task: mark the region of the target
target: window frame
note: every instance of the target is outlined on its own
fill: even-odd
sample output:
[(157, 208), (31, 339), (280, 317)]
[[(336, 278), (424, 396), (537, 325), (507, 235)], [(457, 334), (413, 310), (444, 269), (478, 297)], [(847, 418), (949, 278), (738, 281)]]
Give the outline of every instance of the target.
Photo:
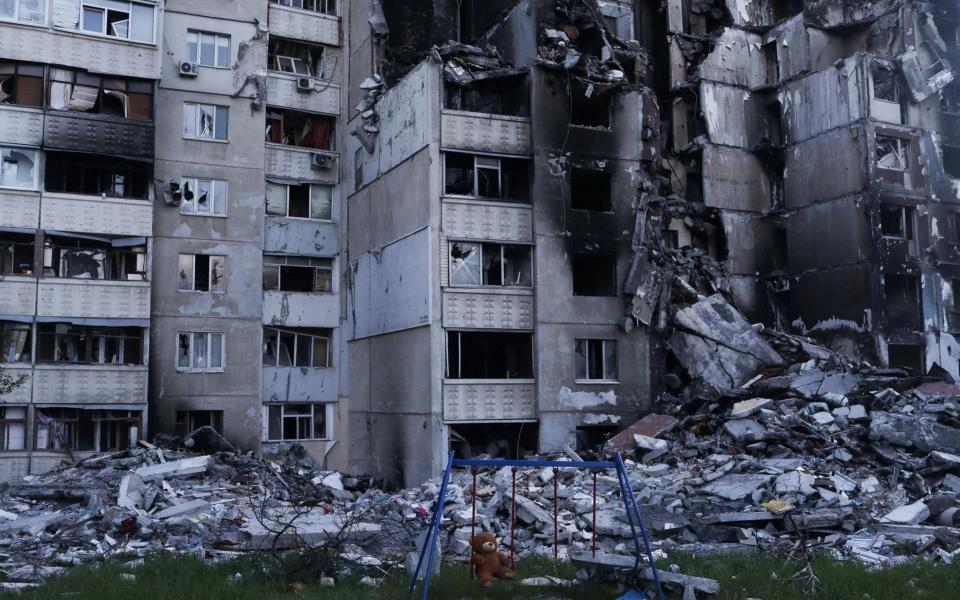
[[(226, 293), (226, 255), (218, 255), (199, 253), (178, 253), (178, 292), (197, 293), (208, 293), (221, 294)], [(208, 289), (204, 290), (200, 289), (196, 289), (197, 283), (197, 256), (207, 257), (208, 261), (207, 270), (207, 275)], [(191, 266), (190, 289), (184, 289), (180, 287), (180, 282), (185, 279), (180, 276), (182, 260), (186, 257), (192, 257)], [(223, 272), (219, 278), (221, 282), (220, 289), (213, 289), (215, 261), (218, 257), (223, 267)]]
[[(34, 336), (33, 325), (16, 321), (0, 320), (0, 364), (13, 365), (18, 366), (33, 364)], [(13, 344), (14, 348), (19, 345), (21, 347), (19, 360), (11, 361), (6, 360), (8, 344)]]
[[(265, 327), (264, 334), (262, 366), (278, 368), (295, 368), (328, 369), (333, 368), (333, 334), (325, 335), (299, 332), (295, 330)], [(283, 334), (294, 336), (294, 351), (290, 361), (291, 365), (281, 365), (279, 348), (281, 344), (279, 337)], [(309, 365), (297, 365), (298, 348), (301, 342), (300, 338), (309, 338), (310, 356)], [(326, 340), (326, 356), (323, 364), (317, 366), (315, 352), (315, 340)], [(274, 364), (267, 364), (265, 359), (268, 335), (274, 338), (275, 357)]]
[[(211, 31), (188, 28), (187, 33), (188, 62), (200, 66), (218, 69), (231, 69), (230, 62), (232, 54), (232, 39), (230, 35)], [(207, 64), (201, 61), (202, 53), (202, 35), (212, 35), (214, 38), (214, 53), (213, 64)], [(196, 51), (193, 56), (189, 56), (190, 36), (196, 36)], [(220, 64), (222, 47), (220, 43), (222, 40), (226, 40), (226, 58), (224, 66)]]
[[(521, 243), (507, 243), (488, 241), (448, 240), (448, 285), (452, 287), (475, 288), (487, 288), (494, 289), (505, 288), (519, 290), (532, 290), (534, 286), (534, 245)], [(511, 285), (506, 283), (496, 284), (484, 283), (485, 246), (496, 246), (499, 252), (500, 266), (500, 279), (502, 283), (507, 281), (505, 269), (507, 265), (505, 253), (508, 247), (515, 247), (526, 248), (529, 252), (529, 263), (530, 267), (529, 280), (529, 285)], [(480, 267), (478, 273), (479, 283), (460, 283), (454, 282), (454, 259), (452, 255), (454, 245), (463, 244), (479, 247), (479, 263)]]
[[(290, 256), (269, 254), (263, 254), (263, 272), (265, 277), (268, 268), (272, 269), (276, 266), (276, 287), (267, 287), (265, 279), (263, 285), (263, 291), (274, 291), (290, 293), (333, 294), (337, 292), (337, 287), (335, 282), (336, 264), (334, 258)], [(314, 269), (314, 289), (310, 291), (303, 291), (283, 290), (283, 266)], [(329, 271), (329, 290), (316, 290), (318, 280), (317, 271)], [(288, 262), (290, 258), (297, 260), (306, 260), (308, 264), (292, 264)], [(319, 265), (309, 263), (315, 261), (324, 261), (330, 263)], [(273, 262), (282, 260), (284, 262)]]
[(307, 183), (300, 184), (308, 187), (308, 214), (312, 215), (314, 211), (314, 188), (324, 188), (329, 190), (329, 218), (301, 217), (290, 215), (290, 198), (291, 190), (294, 186), (287, 184), (278, 184), (267, 182), (267, 189), (271, 186), (283, 188), (285, 207), (285, 214), (277, 214), (269, 212), (269, 201), (265, 204), (266, 215), (279, 218), (298, 219), (320, 222), (331, 223), (335, 222), (333, 212), (335, 186), (329, 184)]
[[(204, 331), (177, 331), (175, 339), (176, 346), (175, 353), (175, 371), (185, 373), (225, 373), (225, 368), (226, 348), (224, 332)], [(200, 368), (194, 366), (196, 361), (195, 349), (197, 336), (204, 336), (204, 342), (206, 350), (207, 366)], [(213, 336), (220, 336), (220, 365), (212, 368), (209, 364), (210, 350)], [(189, 336), (189, 348), (188, 353), (189, 367), (184, 367), (180, 365), (180, 338), (183, 336)]]
[[(116, 447), (103, 447), (101, 443), (103, 424), (125, 424), (129, 436), (129, 428), (136, 427), (138, 431), (138, 436), (143, 433), (143, 410), (94, 410), (78, 408), (66, 408), (38, 406), (33, 411), (34, 415), (33, 422), (34, 426), (32, 447), (35, 451), (46, 452), (107, 452), (130, 448), (121, 443), (120, 432), (116, 432)], [(48, 411), (52, 409), (66, 413), (69, 417), (50, 419), (63, 423), (68, 423), (70, 435), (67, 446), (59, 448), (50, 447), (51, 437), (47, 428), (47, 447), (40, 448), (39, 437), (41, 427), (40, 418), (41, 411)], [(81, 424), (85, 421), (92, 422), (93, 430), (93, 448), (80, 448)], [(91, 413), (88, 419), (81, 418), (86, 413)]]
[[(157, 39), (157, 4), (128, 0), (112, 0), (127, 5), (126, 11), (107, 6), (105, 2), (101, 4), (99, 0), (81, 0), (79, 8), (79, 19), (77, 25), (77, 32), (86, 35), (91, 35), (137, 43), (156, 45)], [(133, 39), (134, 5), (149, 8), (152, 12), (151, 35), (149, 40)], [(108, 32), (109, 27), (108, 16), (110, 12), (126, 13), (127, 32), (126, 36), (113, 35)], [(102, 16), (102, 24), (99, 31), (85, 28), (85, 14), (88, 9), (94, 11), (99, 11)]]
[[(5, 81), (12, 79), (13, 85), (13, 92), (6, 101), (0, 101), (0, 105), (27, 107), (42, 109), (46, 106), (47, 97), (46, 90), (47, 72), (45, 65), (23, 61), (11, 60), (2, 60), (0, 65), (7, 65), (12, 68), (12, 72), (8, 73), (0, 72), (0, 80)], [(14, 102), (19, 92), (18, 91), (18, 86), (21, 82), (21, 79), (26, 79), (39, 80), (40, 104), (26, 104)], [(40, 74), (24, 73), (21, 71), (36, 71), (39, 70)]]
[[(269, 3), (275, 5), (282, 7), (316, 14), (331, 17), (339, 17), (339, 0), (269, 0)], [(332, 12), (319, 10), (320, 6), (328, 7), (332, 6)], [(307, 8), (306, 5), (312, 1), (315, 8)], [(298, 1), (301, 6), (294, 6)]]
[(0, 22), (11, 22), (37, 26), (45, 26), (47, 18), (48, 0), (39, 0), (39, 4), (41, 8), (41, 13), (38, 21), (20, 19), (20, 11), (21, 3), (25, 0), (13, 0), (14, 4), (13, 17), (6, 17), (0, 16)]
[[(265, 405), (266, 417), (265, 437), (267, 442), (292, 442), (315, 441), (332, 441), (327, 403), (301, 403), (272, 404)], [(320, 411), (323, 425), (323, 437), (304, 437), (288, 438), (283, 436), (285, 419), (292, 419), (298, 422), (302, 420), (309, 420), (309, 431), (315, 432), (317, 427), (318, 410)], [(271, 418), (273, 410), (279, 410), (279, 438), (271, 436)], [(286, 413), (287, 407), (303, 407), (310, 406), (310, 414), (306, 415), (299, 413)], [(299, 432), (299, 426), (295, 427)]]
[[(574, 349), (574, 383), (587, 385), (592, 384), (620, 384), (619, 373), (619, 347), (618, 340), (606, 338), (575, 338)], [(590, 378), (592, 353), (589, 345), (600, 343), (600, 355), (602, 363), (599, 368), (603, 378)], [(585, 345), (584, 360), (585, 376), (580, 378), (579, 367), (579, 357), (578, 348), (581, 344)], [(608, 358), (607, 349), (610, 345), (613, 349), (613, 378), (608, 377), (609, 373), (607, 362)]]
[[(181, 193), (186, 193), (186, 184), (193, 183), (192, 189), (194, 197), (190, 200), (182, 199), (179, 207), (181, 216), (214, 217), (223, 218), (228, 216), (229, 196), (229, 184), (227, 180), (198, 177), (181, 177), (180, 184)], [(209, 194), (212, 199), (207, 201), (210, 208), (209, 212), (199, 212), (198, 200), (201, 181), (209, 184)], [(218, 193), (223, 195), (223, 212), (216, 212), (217, 198)], [(194, 210), (185, 210), (189, 205)]]
[[(58, 364), (102, 366), (116, 368), (123, 367), (140, 368), (148, 366), (145, 350), (145, 335), (141, 328), (137, 335), (127, 334), (124, 330), (114, 331), (104, 328), (69, 325), (67, 332), (41, 331), (39, 325), (36, 334), (36, 359), (33, 364)], [(61, 339), (72, 337), (87, 338), (82, 347), (77, 347), (78, 352), (82, 351), (84, 355), (83, 360), (71, 360), (60, 357)], [(118, 340), (117, 351), (119, 362), (106, 362), (106, 341), (109, 337)], [(126, 362), (127, 339), (135, 341), (139, 347), (139, 362), (133, 363)], [(40, 356), (47, 346), (46, 340), (53, 337), (53, 357), (48, 359)]]
[[(24, 147), (4, 144), (0, 146), (0, 189), (24, 190), (29, 191), (39, 191), (40, 152), (34, 148)], [(4, 185), (2, 177), (3, 169), (3, 163), (7, 162), (4, 153), (6, 151), (17, 151), (26, 154), (32, 154), (33, 163), (32, 176), (32, 184), (28, 187), (9, 185)]]
[[(0, 406), (0, 453), (13, 452), (24, 452), (28, 450), (29, 430), (29, 407), (26, 405), (10, 405), (4, 404)], [(9, 426), (22, 423), (23, 429), (22, 448), (13, 448), (9, 447), (10, 436)], [(12, 417), (6, 414), (12, 409), (19, 409), (23, 410), (23, 415), (22, 419), (18, 417)]]
[[(185, 101), (183, 105), (184, 118), (182, 134), (183, 139), (198, 141), (210, 142), (229, 143), (229, 107), (227, 106), (199, 102)], [(209, 137), (200, 135), (202, 128), (202, 107), (212, 108), (213, 120), (211, 131), (213, 136)], [(188, 134), (187, 129), (187, 111), (188, 107), (192, 107), (193, 114), (192, 135)], [(226, 122), (223, 126), (224, 131), (221, 131), (221, 120), (218, 116), (223, 114)], [(224, 137), (218, 137), (218, 132), (222, 133)]]

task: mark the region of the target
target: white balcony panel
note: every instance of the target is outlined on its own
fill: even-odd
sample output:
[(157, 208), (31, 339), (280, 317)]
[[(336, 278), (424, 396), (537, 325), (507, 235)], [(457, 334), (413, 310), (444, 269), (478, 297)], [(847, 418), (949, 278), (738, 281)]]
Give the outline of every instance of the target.
[(339, 380), (338, 376), (339, 370), (335, 368), (326, 368), (322, 369), (287, 367), (264, 367), (262, 376), (263, 390), (262, 394), (263, 402), (329, 402), (338, 400)]
[(340, 302), (338, 294), (270, 291), (264, 291), (263, 324), (275, 326), (298, 327), (316, 327), (335, 328), (339, 326)]
[(106, 281), (83, 279), (44, 279), (39, 283), (38, 315), (50, 317), (70, 317), (112, 319), (150, 319), (150, 287), (148, 282)]
[(268, 13), (270, 34), (279, 37), (308, 41), (335, 46), (340, 46), (340, 19), (336, 17), (278, 6), (274, 4), (270, 4)]
[(37, 366), (35, 371), (34, 396), (34, 403), (81, 404), (146, 404), (147, 367), (121, 367), (90, 365), (75, 365), (51, 364)]
[[(42, 109), (0, 105), (0, 144), (10, 144), (24, 146), (38, 146), (42, 145), (43, 129), (43, 114)], [(0, 35), (2, 35), (2, 29), (0, 29)]]
[(264, 252), (306, 256), (335, 257), (339, 251), (339, 225), (333, 222), (296, 218), (277, 217), (268, 215), (266, 218), (265, 231)]
[(484, 152), (525, 155), (531, 153), (530, 130), (530, 118), (458, 111), (444, 110), (442, 117), (442, 144), (444, 148)]
[[(267, 143), (266, 148), (266, 175), (303, 181), (318, 181), (336, 183), (339, 173), (339, 153), (312, 149), (280, 145)], [(321, 168), (313, 167), (313, 154), (331, 157), (328, 166)]]
[(340, 86), (330, 80), (309, 78), (314, 91), (305, 92), (298, 89), (298, 77), (290, 75), (271, 72), (268, 76), (268, 104), (272, 106), (288, 108), (315, 113), (323, 113), (331, 115), (339, 115), (340, 109)]
[(529, 420), (536, 419), (536, 385), (532, 382), (515, 383), (507, 381), (497, 382), (454, 382), (448, 381), (443, 384), (444, 418), (446, 422), (495, 421), (514, 420)]
[(41, 215), (41, 227), (45, 229), (60, 230), (84, 233), (148, 237), (152, 235), (152, 225), (153, 205), (147, 201), (92, 196), (51, 194), (44, 194)]
[(0, 278), (0, 314), (7, 315), (29, 316), (34, 314), (37, 286), (36, 281), (33, 277), (15, 276), (7, 275)]
[(532, 221), (532, 210), (530, 206), (445, 198), (442, 207), (442, 223), (444, 234), (449, 238), (486, 239), (501, 241), (533, 242)]
[[(86, 69), (92, 72), (139, 78), (156, 79), (159, 75), (159, 53), (156, 45), (135, 42), (59, 29), (54, 30), (8, 23), (0, 23), (0, 55), (7, 59), (61, 65)], [(75, 27), (79, 17), (79, 2), (72, 0), (75, 16), (69, 23), (70, 28)]]
[(530, 330), (534, 329), (534, 304), (532, 295), (503, 294), (499, 293), (467, 293), (447, 291), (443, 293), (443, 326), (448, 328)]
[(40, 208), (40, 194), (35, 192), (23, 192), (6, 189), (1, 189), (0, 194), (0, 225), (11, 227), (34, 229), (38, 228)]
[(0, 396), (0, 404), (24, 404), (29, 403), (32, 394), (33, 382), (30, 376), (31, 367), (8, 364), (3, 365), (3, 373), (15, 379), (27, 374), (28, 378), (23, 384), (12, 391), (9, 394)]

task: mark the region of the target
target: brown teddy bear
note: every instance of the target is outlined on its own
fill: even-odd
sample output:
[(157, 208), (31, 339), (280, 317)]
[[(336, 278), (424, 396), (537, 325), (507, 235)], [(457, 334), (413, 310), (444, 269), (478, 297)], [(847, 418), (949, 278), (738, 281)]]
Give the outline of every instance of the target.
[(512, 579), (515, 573), (510, 567), (510, 559), (497, 551), (496, 539), (492, 533), (482, 533), (473, 537), (471, 541), (472, 550), (471, 563), (477, 576), (484, 587), (490, 586), (493, 577)]

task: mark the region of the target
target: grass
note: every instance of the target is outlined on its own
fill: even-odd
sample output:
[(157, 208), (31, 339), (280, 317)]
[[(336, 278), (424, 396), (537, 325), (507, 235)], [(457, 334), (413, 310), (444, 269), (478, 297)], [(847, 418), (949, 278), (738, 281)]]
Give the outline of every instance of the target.
[[(102, 600), (120, 599), (165, 600), (196, 600), (216, 598), (235, 600), (292, 600), (297, 598), (394, 600), (405, 597), (409, 578), (399, 569), (387, 578), (379, 589), (365, 586), (355, 578), (338, 579), (335, 588), (323, 588), (316, 584), (292, 585), (288, 581), (264, 575), (253, 560), (245, 559), (212, 565), (194, 558), (162, 555), (148, 559), (140, 566), (132, 568), (117, 561), (110, 561), (98, 567), (85, 566), (74, 569), (64, 576), (50, 579), (42, 586), (16, 594), (0, 594), (2, 599), (35, 600), (53, 599)], [(921, 562), (873, 572), (854, 562), (840, 562), (824, 557), (815, 561), (815, 571), (822, 583), (815, 596), (807, 595), (805, 586), (789, 581), (800, 566), (764, 554), (753, 556), (675, 556), (660, 562), (661, 569), (677, 563), (682, 573), (718, 579), (722, 590), (715, 600), (744, 600), (748, 598), (767, 600), (877, 600), (938, 599), (960, 597), (960, 566), (944, 566)], [(521, 598), (613, 599), (620, 595), (614, 584), (595, 584), (571, 587), (523, 586), (516, 581), (527, 577), (549, 575), (573, 580), (575, 569), (568, 563), (556, 564), (545, 558), (530, 558), (518, 563), (518, 579), (496, 582), (492, 588), (482, 589), (476, 580), (469, 579), (464, 563), (445, 563), (442, 576), (434, 578), (429, 597), (438, 599), (481, 598), (495, 600), (513, 600)], [(121, 574), (133, 574), (136, 580), (124, 581)], [(237, 572), (243, 576), (237, 581), (234, 576)], [(681, 598), (678, 592), (668, 597)]]

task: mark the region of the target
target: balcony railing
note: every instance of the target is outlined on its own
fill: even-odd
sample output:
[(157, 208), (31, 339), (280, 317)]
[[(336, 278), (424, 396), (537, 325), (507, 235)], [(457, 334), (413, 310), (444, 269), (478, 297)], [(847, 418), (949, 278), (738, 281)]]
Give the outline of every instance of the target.
[(448, 380), (443, 386), (444, 420), (448, 422), (530, 420), (537, 418), (536, 399), (536, 385), (534, 381), (462, 381), (456, 382)]
[(442, 114), (442, 144), (445, 148), (463, 150), (509, 154), (526, 155), (531, 153), (530, 130), (530, 118), (448, 110), (444, 110)]

